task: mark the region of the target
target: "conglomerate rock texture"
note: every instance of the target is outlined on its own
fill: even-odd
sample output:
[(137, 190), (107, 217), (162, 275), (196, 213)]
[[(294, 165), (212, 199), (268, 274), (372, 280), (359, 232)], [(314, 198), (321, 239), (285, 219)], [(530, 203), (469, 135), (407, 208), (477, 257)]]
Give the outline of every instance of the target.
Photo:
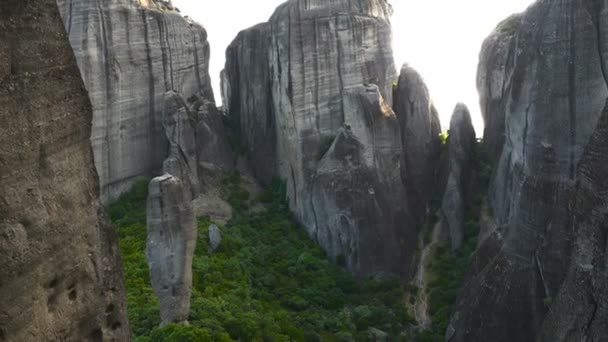
[(92, 109), (54, 0), (4, 0), (0, 5), (0, 144), (0, 341), (129, 341), (129, 332), (125, 304), (125, 292), (117, 245), (113, 229), (100, 212), (98, 183), (90, 142)]
[[(424, 113), (408, 113), (427, 126), (417, 128), (403, 120), (391, 109), (393, 102), (393, 86), (397, 81), (392, 52), (390, 18), (392, 9), (386, 0), (357, 1), (353, 0), (321, 1), (290, 0), (279, 7), (267, 23), (260, 24), (240, 33), (227, 50), (222, 90), (227, 113), (239, 127), (242, 144), (259, 179), (268, 180), (275, 176), (286, 179), (290, 207), (310, 235), (336, 260), (358, 275), (409, 274), (416, 238), (416, 219), (410, 213), (405, 185), (402, 180), (404, 163), (404, 127), (423, 134), (435, 134), (429, 127), (436, 121), (436, 113), (430, 113), (428, 104)], [(421, 81), (415, 84), (424, 88), (411, 92), (427, 96), (419, 102), (429, 103), (428, 92)], [(425, 146), (426, 137), (409, 137)]]
[(167, 154), (168, 145), (163, 132), (163, 123), (164, 96), (167, 91), (175, 91), (186, 99), (195, 94), (207, 100), (214, 101), (208, 73), (209, 49), (206, 31), (199, 25), (183, 17), (175, 11), (166, 10), (155, 2), (132, 0), (57, 0), (75, 54), (94, 109), (91, 140), (101, 185), (102, 201), (107, 202), (116, 198), (140, 177), (148, 177), (158, 173)]
[[(493, 216), (491, 232), (478, 246), (447, 332), (447, 339), (451, 341), (532, 341), (540, 330), (551, 303), (557, 296), (568, 269), (573, 241), (574, 216), (568, 201), (577, 178), (577, 166), (601, 115), (608, 93), (604, 73), (607, 68), (606, 30), (608, 23), (604, 1), (558, 0), (538, 0), (524, 13), (510, 48), (506, 71), (507, 78), (502, 103), (498, 111), (505, 111), (505, 140), (488, 196)], [(485, 131), (489, 136), (498, 132)]]

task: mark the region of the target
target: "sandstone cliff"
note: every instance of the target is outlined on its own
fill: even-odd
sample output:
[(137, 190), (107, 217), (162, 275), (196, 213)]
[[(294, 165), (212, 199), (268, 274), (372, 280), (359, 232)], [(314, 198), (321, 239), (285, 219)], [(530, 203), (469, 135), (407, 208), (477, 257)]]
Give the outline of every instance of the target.
[(0, 148), (0, 304), (0, 341), (129, 341), (129, 328), (125, 311), (125, 294), (119, 255), (113, 230), (100, 213), (98, 184), (90, 142), (91, 107), (54, 0), (7, 0), (0, 3)]
[[(392, 9), (386, 0), (360, 1), (351, 0), (327, 1), (290, 0), (281, 5), (267, 22), (241, 32), (227, 50), (227, 59), (223, 77), (223, 95), (227, 112), (240, 130), (241, 142), (258, 178), (266, 181), (276, 176), (286, 179), (290, 206), (311, 237), (327, 251), (329, 256), (359, 275), (398, 274), (404, 276), (410, 273), (411, 259), (416, 246), (416, 223), (421, 209), (409, 209), (408, 193), (424, 208), (426, 176), (421, 177), (424, 182), (408, 188), (403, 181), (405, 163), (423, 153), (420, 149), (433, 149), (433, 136), (438, 144), (439, 125), (436, 114), (431, 108), (428, 92), (419, 76), (407, 68), (399, 82), (403, 87), (397, 92), (406, 102), (410, 93), (416, 104), (413, 108), (407, 103), (393, 112), (393, 85), (398, 81), (392, 56), (390, 18)], [(427, 162), (417, 161), (408, 167), (418, 176), (430, 168)]]
[(63, 17), (66, 29), (93, 106), (93, 125), (91, 139), (101, 185), (102, 201), (111, 201), (127, 189), (138, 177), (151, 176), (159, 171), (166, 156), (168, 146), (162, 127), (164, 101), (166, 91), (175, 91), (187, 99), (194, 95), (213, 101), (213, 95), (208, 74), (209, 48), (206, 32), (202, 27), (156, 1), (122, 0), (111, 1), (99, 0), (57, 0)]
[[(538, 0), (521, 16), (521, 23), (511, 39), (505, 71), (495, 71), (505, 77), (504, 92), (496, 113), (485, 113), (485, 117), (504, 114), (505, 140), (488, 196), (493, 215), (488, 236), (479, 244), (446, 337), (452, 341), (533, 341), (540, 328), (551, 303), (557, 296), (569, 266), (573, 235), (573, 212), (568, 204), (572, 188), (577, 180), (577, 166), (595, 128), (608, 96), (608, 89), (602, 73), (606, 70), (606, 39), (601, 35), (608, 24), (605, 12), (598, 9), (602, 1)], [(485, 134), (501, 134), (493, 130), (498, 125), (489, 127)]]

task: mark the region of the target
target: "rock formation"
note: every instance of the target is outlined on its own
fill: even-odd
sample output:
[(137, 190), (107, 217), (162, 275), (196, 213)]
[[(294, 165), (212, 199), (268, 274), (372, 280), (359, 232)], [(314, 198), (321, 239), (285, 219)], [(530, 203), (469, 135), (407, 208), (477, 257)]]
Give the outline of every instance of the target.
[(315, 224), (317, 241), (335, 261), (343, 259), (346, 267), (360, 274), (407, 274), (410, 265), (403, 261), (410, 260), (415, 250), (416, 231), (414, 226), (408, 226), (408, 213), (400, 204), (405, 202), (405, 194), (400, 175), (401, 153), (401, 137), (398, 121), (392, 110), (383, 100), (376, 85), (345, 88), (344, 115), (344, 126), (338, 130), (337, 135), (329, 149), (320, 160), (312, 182), (311, 201)]
[(441, 142), (439, 136), (441, 132), (441, 127), (437, 111), (433, 105), (429, 92), (421, 76), (411, 67), (404, 65), (401, 70), (398, 82), (394, 91), (394, 109), (401, 125), (403, 150), (405, 166), (401, 169), (403, 181), (407, 190), (408, 203), (417, 222), (427, 211), (427, 205), (432, 198), (434, 187), (440, 152)]
[(451, 119), (448, 142), (448, 176), (444, 194), (439, 214), (441, 227), (441, 235), (449, 241), (452, 250), (459, 250), (463, 243), (465, 232), (465, 218), (466, 208), (469, 197), (468, 189), (472, 170), (472, 154), (476, 141), (476, 137), (468, 108), (463, 104), (458, 104)]
[(538, 0), (521, 16), (521, 24), (510, 46), (502, 104), (497, 112), (504, 111), (506, 137), (491, 186), (489, 200), (493, 215), (492, 227), (488, 235), (480, 244), (473, 258), (472, 264), (446, 335), (449, 341), (533, 341), (542, 324), (551, 302), (555, 299), (568, 270), (573, 238), (573, 217), (569, 202), (571, 190), (577, 179), (577, 166), (595, 128), (608, 96), (608, 89), (603, 75), (606, 68), (606, 38), (601, 36), (608, 24), (605, 9), (600, 10), (601, 1)]
[(516, 53), (516, 33), (521, 24), (521, 14), (514, 14), (500, 23), (492, 33), (484, 42), (480, 54), (477, 75), (477, 87), (480, 97), (480, 104), (485, 125), (484, 144), (493, 162), (497, 162), (501, 154), (505, 139), (505, 97), (509, 80), (511, 76), (507, 73), (512, 73), (514, 58), (511, 54)]
[(577, 176), (577, 183), (571, 202), (574, 217), (572, 221), (576, 238), (569, 272), (559, 293), (551, 305), (551, 309), (545, 321), (538, 340), (555, 342), (578, 341), (605, 341), (608, 328), (608, 272), (607, 244), (608, 224), (608, 176), (608, 102), (604, 113), (579, 164)]
[(209, 227), (208, 237), (209, 241), (209, 248), (211, 252), (215, 252), (221, 243), (222, 239), (221, 231), (217, 225), (213, 224), (212, 223)]
[(129, 332), (125, 304), (125, 292), (117, 244), (113, 230), (100, 211), (98, 182), (90, 142), (92, 110), (54, 0), (5, 0), (0, 3), (0, 148), (0, 304), (0, 341), (129, 341)]
[(190, 300), (192, 289), (192, 259), (196, 247), (197, 231), (196, 220), (192, 208), (190, 191), (184, 185), (180, 179), (168, 174), (152, 179), (149, 185), (149, 192), (147, 206), (147, 249), (146, 253), (150, 270), (151, 282), (160, 303), (160, 313), (162, 324), (187, 321), (190, 311)]
[[(403, 89), (403, 98), (407, 100), (408, 92), (422, 96), (414, 108), (404, 106), (401, 116), (393, 111), (393, 84), (397, 81), (391, 47), (391, 31), (389, 19), (392, 9), (386, 0), (358, 1), (354, 0), (320, 1), (290, 0), (279, 7), (268, 21), (240, 33), (227, 50), (227, 59), (223, 77), (223, 95), (227, 113), (240, 130), (241, 142), (259, 179), (266, 181), (276, 176), (286, 179), (290, 207), (309, 234), (327, 251), (329, 256), (359, 275), (399, 274), (406, 277), (410, 272), (411, 260), (416, 244), (416, 215), (411, 215), (407, 202), (406, 187), (402, 182), (405, 144), (411, 143), (412, 148), (428, 148), (436, 125), (436, 113), (430, 109), (428, 92), (419, 78), (411, 80), (409, 74), (404, 76), (406, 83), (422, 89)], [(403, 138), (404, 130), (412, 131), (423, 136)], [(418, 160), (412, 171), (426, 170), (426, 165), (419, 167)], [(408, 156), (415, 156), (420, 151), (408, 151)], [(412, 113), (418, 109), (426, 104), (423, 112)]]
[(168, 145), (163, 133), (164, 99), (166, 91), (175, 91), (187, 100), (194, 94), (214, 102), (208, 73), (209, 47), (205, 30), (199, 25), (170, 10), (166, 1), (134, 0), (57, 0), (63, 16), (66, 28), (94, 109), (91, 141), (101, 184), (102, 201), (109, 202), (129, 188), (138, 177), (157, 175), (167, 154)]

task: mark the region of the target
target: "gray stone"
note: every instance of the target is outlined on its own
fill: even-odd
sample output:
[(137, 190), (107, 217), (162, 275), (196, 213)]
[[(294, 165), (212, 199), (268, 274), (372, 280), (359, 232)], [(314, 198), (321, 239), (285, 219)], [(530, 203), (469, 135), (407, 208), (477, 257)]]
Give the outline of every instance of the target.
[(602, 1), (554, 0), (538, 0), (524, 13), (507, 61), (507, 78), (501, 108), (505, 113), (505, 142), (491, 185), (489, 199), (495, 229), (481, 242), (473, 257), (466, 281), (455, 307), (447, 338), (451, 341), (532, 341), (540, 329), (547, 312), (546, 300), (557, 296), (569, 266), (573, 237), (571, 208), (568, 204), (572, 188), (577, 178), (576, 168), (595, 128), (608, 96), (608, 89), (602, 73), (607, 67), (606, 38), (600, 35), (608, 24), (605, 9), (599, 10)]
[(82, 76), (93, 106), (93, 125), (91, 139), (101, 187), (102, 201), (107, 202), (115, 199), (140, 177), (158, 174), (167, 155), (168, 144), (163, 131), (165, 92), (174, 91), (186, 99), (195, 94), (213, 102), (213, 95), (208, 74), (209, 48), (206, 32), (200, 25), (182, 17), (179, 13), (166, 9), (160, 1), (136, 0), (57, 0)]
[(197, 233), (196, 220), (192, 210), (191, 198), (180, 179), (167, 174), (160, 177), (155, 178), (150, 182), (147, 206), (147, 246), (146, 253), (150, 270), (151, 282), (160, 303), (160, 313), (162, 324), (166, 324), (174, 322), (183, 322), (188, 319), (190, 308), (190, 300), (192, 289), (192, 260), (196, 245)]
[(165, 96), (165, 116), (163, 123), (165, 134), (169, 143), (169, 152), (168, 156), (163, 163), (163, 173), (177, 177), (183, 183), (184, 189), (190, 192), (191, 198), (196, 198), (200, 193), (200, 184), (198, 172), (196, 127), (198, 120), (196, 116), (198, 114), (192, 112), (182, 97), (174, 92), (168, 92)]
[(92, 109), (54, 0), (2, 0), (0, 4), (0, 232), (0, 341), (128, 341), (130, 334), (126, 311), (126, 294), (115, 231), (104, 216), (99, 200), (98, 182), (90, 142)]
[(554, 298), (548, 298), (546, 305), (551, 307), (537, 340), (550, 342), (585, 341), (605, 341), (608, 330), (608, 280), (606, 276), (608, 271), (608, 252), (606, 248), (606, 240), (608, 217), (608, 145), (608, 102), (602, 117), (579, 164), (577, 176), (578, 181), (570, 203), (573, 210), (573, 229), (576, 237), (569, 271), (559, 294)]
[(429, 92), (422, 78), (417, 71), (407, 65), (403, 65), (397, 85), (394, 91), (394, 110), (401, 125), (404, 162), (406, 166), (402, 168), (402, 178), (407, 190), (408, 203), (415, 220), (418, 223), (427, 212), (429, 202), (432, 196), (436, 179), (441, 148), (441, 141), (439, 137), (441, 126), (437, 111), (433, 105)]
[(345, 90), (345, 115), (344, 127), (340, 129), (330, 148), (321, 158), (312, 182), (311, 201), (315, 225), (314, 238), (333, 260), (344, 259), (346, 268), (360, 275), (387, 275), (391, 274), (406, 275), (411, 272), (409, 263), (416, 248), (416, 227), (408, 224), (408, 214), (404, 206), (399, 204), (406, 202), (405, 191), (401, 178), (401, 139), (398, 121), (393, 111), (383, 100), (376, 85), (351, 87)]
[(521, 24), (522, 14), (514, 14), (499, 24), (489, 37), (485, 39), (480, 54), (477, 75), (477, 87), (480, 97), (480, 105), (485, 127), (484, 136), (484, 145), (493, 162), (497, 162), (501, 154), (505, 139), (505, 103), (508, 83), (513, 67), (514, 58), (511, 54), (516, 53), (516, 35)]
[(217, 225), (213, 224), (209, 226), (209, 245), (210, 249), (212, 252), (216, 251), (219, 246), (220, 245), (222, 240), (221, 231)]
[(468, 108), (463, 104), (458, 104), (451, 119), (448, 142), (448, 177), (439, 214), (441, 227), (441, 235), (446, 237), (453, 251), (457, 250), (461, 248), (464, 240), (465, 230), (465, 217), (467, 204), (469, 200), (469, 184), (472, 170), (471, 161), (472, 154), (476, 141), (476, 135), (472, 123)]
[[(435, 111), (429, 112), (428, 92), (420, 79), (404, 78), (422, 88), (412, 90), (424, 97), (419, 103), (427, 111), (411, 113), (419, 121), (399, 122), (391, 108), (393, 101), (393, 84), (397, 81), (392, 54), (390, 21), (391, 9), (386, 0), (360, 1), (353, 0), (321, 1), (291, 0), (280, 6), (268, 22), (241, 32), (228, 48), (222, 90), (227, 113), (240, 130), (241, 140), (258, 178), (266, 181), (276, 175), (286, 180), (290, 208), (311, 236), (336, 260), (344, 260), (348, 269), (360, 275), (387, 274), (407, 275), (410, 271), (411, 258), (416, 247), (416, 222), (410, 217), (407, 197), (402, 179), (404, 143), (428, 150), (438, 138), (439, 131)], [(402, 127), (425, 136), (402, 139)], [(404, 110), (404, 117), (411, 115)]]

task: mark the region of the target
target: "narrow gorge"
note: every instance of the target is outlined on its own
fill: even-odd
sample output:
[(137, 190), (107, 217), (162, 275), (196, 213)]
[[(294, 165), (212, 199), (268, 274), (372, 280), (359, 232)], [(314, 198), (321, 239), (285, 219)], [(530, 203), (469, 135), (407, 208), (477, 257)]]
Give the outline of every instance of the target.
[[(206, 29), (167, 0), (4, 0), (0, 5), (0, 255), (0, 342), (79, 341), (197, 342), (202, 341), (608, 341), (607, 239), (608, 153), (608, 3), (603, 0), (536, 0), (523, 12), (508, 16), (481, 44), (477, 74), (478, 103), (456, 103), (449, 122), (442, 122), (424, 75), (409, 64), (396, 65), (394, 49), (405, 41), (393, 29), (393, 6), (389, 0), (288, 0), (278, 6), (268, 20), (242, 30), (227, 47), (221, 76), (210, 72), (210, 45)], [(485, 131), (474, 132), (476, 105), (480, 105)], [(221, 79), (221, 89), (212, 89), (213, 78)], [(214, 11), (213, 4), (200, 4), (205, 10)]]

